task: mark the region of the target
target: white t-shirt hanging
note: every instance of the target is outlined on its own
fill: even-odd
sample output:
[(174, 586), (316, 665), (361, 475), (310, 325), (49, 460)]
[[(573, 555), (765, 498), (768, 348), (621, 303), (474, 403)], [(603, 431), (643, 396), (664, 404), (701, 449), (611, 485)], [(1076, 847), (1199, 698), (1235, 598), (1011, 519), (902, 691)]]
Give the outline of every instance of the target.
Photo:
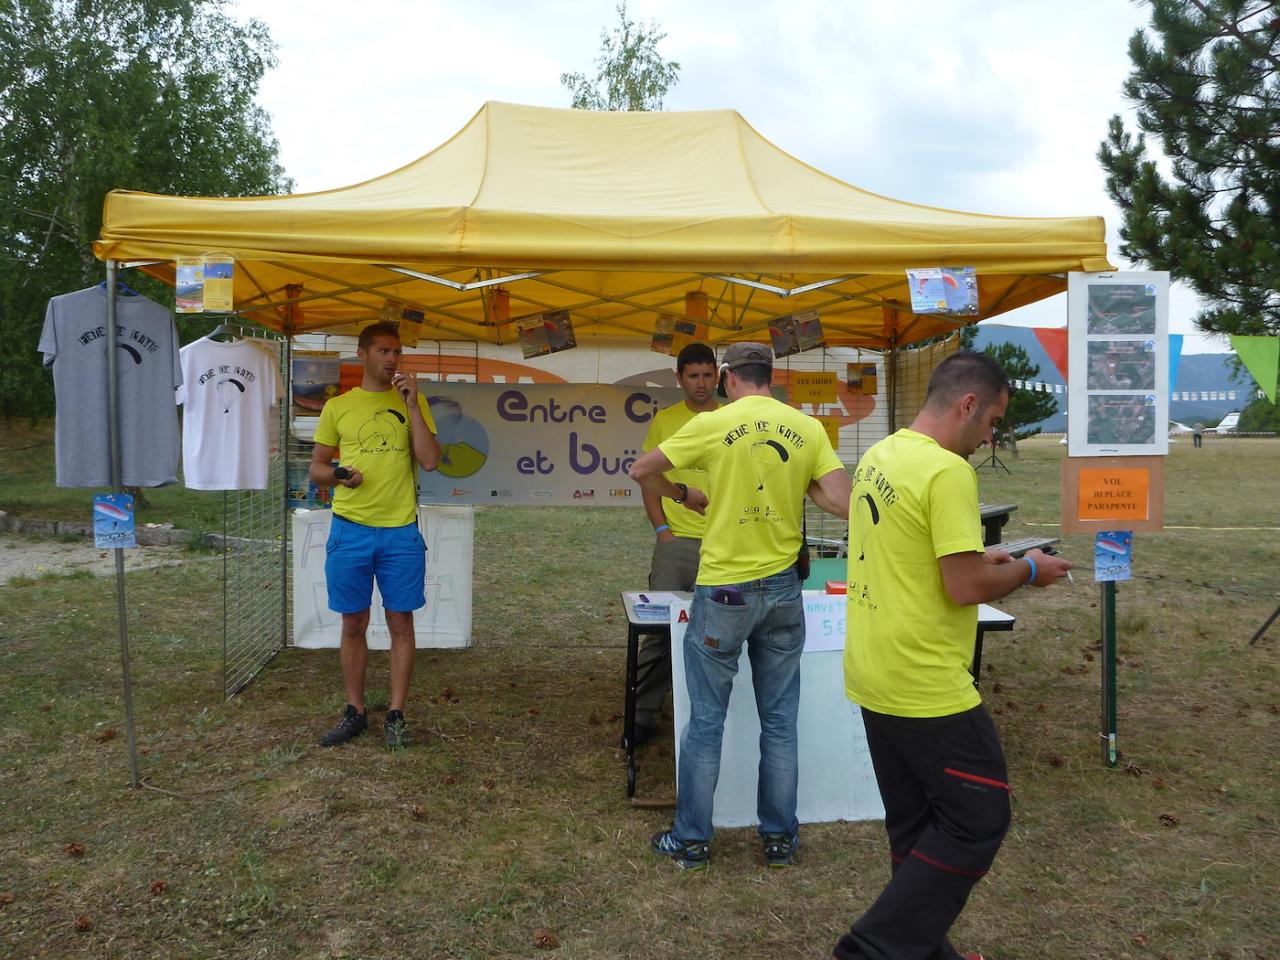
[(266, 489), (268, 473), (268, 408), (275, 406), (280, 393), (278, 368), (267, 352), (244, 340), (225, 343), (203, 338), (180, 349), (183, 385), (177, 392), (177, 402), (185, 407), (183, 437), (183, 473), (187, 488), (207, 490)]

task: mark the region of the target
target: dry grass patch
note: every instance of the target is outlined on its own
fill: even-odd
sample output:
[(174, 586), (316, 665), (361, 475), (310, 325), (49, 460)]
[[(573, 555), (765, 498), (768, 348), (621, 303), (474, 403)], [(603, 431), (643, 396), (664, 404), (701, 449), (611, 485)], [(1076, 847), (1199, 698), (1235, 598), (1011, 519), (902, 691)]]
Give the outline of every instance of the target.
[[(888, 867), (879, 823), (806, 826), (798, 869), (767, 871), (753, 830), (727, 830), (716, 837), (711, 871), (686, 877), (647, 852), (648, 835), (669, 823), (669, 812), (629, 808), (619, 754), (625, 627), (616, 592), (645, 582), (651, 539), (638, 509), (482, 510), (477, 516), (475, 646), (420, 655), (408, 715), (419, 742), (405, 753), (386, 754), (376, 735), (385, 703), (385, 656), (374, 655), (370, 679), (375, 734), (327, 752), (312, 744), (342, 706), (334, 653), (286, 650), (233, 702), (220, 701), (220, 596), (215, 569), (186, 566), (129, 575), (135, 692), (143, 771), (154, 790), (128, 791), (112, 582), (52, 580), (0, 588), (0, 706), (7, 720), (0, 781), (6, 800), (0, 837), (0, 953), (10, 957), (641, 958), (819, 958), (882, 885)], [(1068, 538), (1062, 549), (1079, 563), (1076, 586), (1010, 597), (1017, 629), (988, 637), (982, 689), (1003, 734), (1015, 790), (1015, 825), (991, 875), (977, 889), (952, 939), (1000, 960), (1100, 957), (1257, 960), (1276, 956), (1275, 889), (1280, 888), (1279, 627), (1254, 648), (1246, 640), (1276, 604), (1280, 535), (1272, 531), (1177, 530), (1138, 538), (1134, 582), (1120, 586), (1120, 768), (1099, 765), (1097, 603), (1087, 538)], [(1176, 446), (1169, 462), (1171, 525), (1275, 526), (1274, 485), (1280, 442), (1211, 441), (1202, 452)], [(1056, 520), (1058, 445), (1030, 441), (1009, 477), (982, 471), (983, 498), (1020, 503), (1008, 535), (1031, 533)], [(671, 745), (660, 741), (641, 751), (641, 794), (671, 794)]]

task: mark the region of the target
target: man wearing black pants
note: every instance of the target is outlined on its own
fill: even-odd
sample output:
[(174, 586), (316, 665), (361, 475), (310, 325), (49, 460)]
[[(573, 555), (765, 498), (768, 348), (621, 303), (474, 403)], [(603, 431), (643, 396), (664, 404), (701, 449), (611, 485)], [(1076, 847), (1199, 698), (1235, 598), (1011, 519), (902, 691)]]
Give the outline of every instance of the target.
[[(656, 535), (648, 584), (652, 591), (693, 591), (699, 564), (701, 540), (706, 526), (706, 517), (642, 488), (643, 507)], [(642, 447), (645, 453), (654, 449), (700, 413), (719, 408), (715, 392), (717, 377), (716, 357), (711, 347), (698, 341), (685, 346), (677, 356), (676, 378), (685, 399), (655, 414)], [(661, 710), (671, 688), (671, 661), (668, 635), (644, 635), (640, 636), (637, 667), (635, 745), (640, 746), (655, 736)], [(666, 475), (669, 480), (706, 490), (707, 484), (705, 469), (670, 470)]]
[(850, 536), (845, 684), (848, 697), (860, 706), (885, 814), (893, 873), (883, 892), (834, 947), (835, 960), (981, 960), (980, 953), (958, 953), (946, 937), (974, 885), (988, 870), (1009, 826), (1010, 810), (1006, 766), (998, 736), (970, 675), (978, 604), (1001, 598), (1024, 584), (1047, 586), (1066, 575), (1070, 562), (1034, 550), (1018, 561), (1003, 551), (984, 551), (975, 472), (966, 460), (991, 433), (1007, 407), (1010, 386), (1001, 367), (985, 355), (964, 352), (944, 359), (930, 378), (924, 407), (911, 425), (869, 448), (854, 473), (849, 515)]

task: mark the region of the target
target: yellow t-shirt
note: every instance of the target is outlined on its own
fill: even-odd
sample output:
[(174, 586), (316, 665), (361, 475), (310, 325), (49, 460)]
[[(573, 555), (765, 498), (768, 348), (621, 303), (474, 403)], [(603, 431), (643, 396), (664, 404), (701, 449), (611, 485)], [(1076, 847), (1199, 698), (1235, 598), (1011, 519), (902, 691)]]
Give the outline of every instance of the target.
[[(363, 482), (354, 489), (339, 485), (334, 488), (333, 508), (336, 515), (367, 526), (384, 527), (402, 526), (415, 521), (414, 476), (418, 464), (412, 460), (408, 438), (407, 407), (397, 390), (375, 392), (355, 388), (348, 392), (328, 400), (322, 409), (315, 435), (316, 443), (339, 448), (341, 465), (361, 470)], [(434, 434), (436, 430), (425, 398), (420, 393), (417, 398), (424, 420)]]
[[(643, 445), (643, 451), (648, 452), (676, 433), (690, 420), (698, 415), (683, 400), (657, 413), (652, 421)], [(662, 503), (664, 516), (672, 534), (679, 537), (698, 539), (702, 538), (706, 524), (705, 517), (664, 497)], [(669, 480), (706, 490), (707, 476), (704, 469), (691, 468), (668, 471), (665, 475)]]
[(871, 711), (903, 717), (940, 717), (962, 712), (982, 702), (969, 671), (976, 634), (977, 606), (958, 606), (946, 592), (938, 559), (951, 554), (983, 551), (976, 473), (966, 460), (940, 447), (932, 438), (905, 428), (869, 448), (854, 471), (849, 516), (847, 627), (844, 666), (846, 695)]
[(658, 446), (676, 469), (699, 467), (707, 471), (709, 505), (701, 549), (697, 584), (711, 586), (745, 582), (779, 573), (795, 562), (802, 539), (801, 522), (804, 498), (810, 482), (842, 467), (820, 422), (771, 397), (751, 395), (692, 418), (681, 430)]

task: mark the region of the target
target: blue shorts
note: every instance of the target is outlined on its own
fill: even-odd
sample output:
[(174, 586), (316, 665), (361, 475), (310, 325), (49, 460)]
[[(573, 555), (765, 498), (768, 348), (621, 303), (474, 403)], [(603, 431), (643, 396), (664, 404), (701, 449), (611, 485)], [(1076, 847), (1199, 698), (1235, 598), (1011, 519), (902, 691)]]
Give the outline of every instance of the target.
[(339, 613), (359, 613), (370, 608), (375, 577), (382, 597), (384, 609), (394, 612), (411, 612), (426, 605), (424, 590), (426, 547), (415, 522), (399, 527), (372, 527), (353, 522), (334, 514), (326, 546), (325, 575), (330, 609)]

